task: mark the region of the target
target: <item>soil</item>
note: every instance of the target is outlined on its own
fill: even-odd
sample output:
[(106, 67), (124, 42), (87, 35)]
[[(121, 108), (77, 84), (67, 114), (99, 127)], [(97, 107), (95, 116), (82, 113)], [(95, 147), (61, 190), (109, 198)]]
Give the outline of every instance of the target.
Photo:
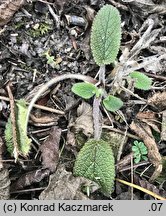
[[(119, 200), (130, 199), (142, 200), (155, 198), (155, 194), (166, 199), (166, 143), (165, 114), (166, 104), (162, 101), (166, 99), (165, 87), (166, 59), (165, 53), (166, 49), (166, 0), (137, 1), (121, 0), (71, 0), (52, 0), (16, 1), (4, 0), (0, 5), (0, 138), (0, 176), (4, 176), (2, 181), (0, 177), (0, 199), (106, 199), (115, 199)], [(130, 66), (135, 67), (141, 72), (153, 79), (152, 89), (145, 91), (124, 86), (130, 91), (115, 91), (119, 98), (125, 103), (118, 113), (107, 112), (101, 107), (103, 130), (104, 136), (110, 136), (113, 144), (117, 143), (113, 147), (116, 158), (116, 177), (138, 185), (153, 192), (154, 197), (116, 181), (112, 195), (103, 194), (95, 183), (81, 177), (73, 177), (73, 168), (75, 159), (81, 147), (88, 139), (93, 137), (93, 117), (92, 111), (93, 99), (85, 100), (73, 94), (71, 89), (76, 80), (65, 80), (48, 88), (36, 103), (41, 106), (40, 109), (33, 108), (28, 127), (28, 136), (31, 140), (31, 148), (26, 156), (20, 154), (17, 161), (7, 150), (5, 136), (5, 129), (11, 110), (11, 94), (15, 100), (24, 99), (29, 103), (42, 85), (55, 77), (66, 74), (80, 74), (89, 76), (95, 79), (97, 73), (99, 69), (93, 58), (90, 47), (90, 36), (93, 19), (101, 7), (106, 4), (111, 4), (118, 9), (121, 15), (122, 27), (122, 36), (121, 45), (117, 60), (123, 62), (122, 54), (129, 52), (129, 56), (135, 55)], [(153, 148), (154, 152), (147, 155), (147, 159), (135, 164), (133, 160), (132, 146), (135, 140), (143, 141), (148, 149)], [(110, 87), (116, 77), (112, 65), (106, 65), (106, 90), (111, 92)], [(139, 51), (138, 47), (133, 51), (132, 49), (142, 37), (149, 27), (149, 31)], [(81, 190), (81, 185), (93, 185), (89, 197), (86, 190)], [(68, 189), (72, 184), (74, 189), (73, 193)], [(54, 191), (55, 196), (49, 195), (50, 191)], [(47, 107), (44, 111), (42, 106)], [(139, 131), (139, 127), (144, 128)], [(146, 130), (145, 134), (141, 131)]]

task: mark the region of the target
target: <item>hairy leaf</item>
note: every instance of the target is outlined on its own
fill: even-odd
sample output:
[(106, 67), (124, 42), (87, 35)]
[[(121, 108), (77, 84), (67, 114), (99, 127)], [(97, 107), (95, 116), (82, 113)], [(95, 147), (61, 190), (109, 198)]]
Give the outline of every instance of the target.
[[(16, 104), (16, 120), (17, 138), (19, 146), (19, 154), (26, 156), (28, 153), (30, 149), (30, 147), (31, 139), (28, 138), (26, 134), (26, 126), (25, 121), (27, 113), (27, 109), (26, 104), (24, 100), (18, 100)], [(9, 151), (12, 155), (13, 153), (14, 148), (13, 144), (12, 125), (11, 120), (11, 116), (9, 116), (8, 123), (7, 121), (5, 132), (5, 138), (8, 152)]]
[(85, 99), (89, 99), (90, 98), (95, 94), (99, 91), (98, 90), (96, 86), (90, 83), (80, 82), (82, 83), (77, 83), (73, 85), (72, 90), (75, 94)]
[(114, 112), (120, 109), (123, 105), (123, 104), (122, 100), (114, 96), (110, 95), (106, 97), (103, 101), (103, 103), (106, 109), (110, 111)]
[(130, 77), (134, 79), (135, 81), (135, 88), (143, 90), (149, 90), (151, 87), (152, 83), (152, 79), (151, 79), (147, 76), (144, 74), (140, 72), (135, 71), (131, 73), (130, 72)]
[(95, 62), (99, 65), (104, 65), (109, 64), (115, 61), (116, 58), (120, 47), (121, 35), (121, 21), (120, 16), (118, 10), (114, 7), (110, 5), (104, 5), (97, 14), (94, 20), (92, 28), (91, 39), (91, 47), (93, 55)]
[(92, 139), (85, 143), (83, 147), (80, 151), (76, 159), (74, 169), (74, 174), (77, 176), (82, 176), (96, 182), (100, 185), (103, 192), (107, 194), (111, 194), (113, 188), (115, 176), (115, 171), (114, 158), (112, 150), (109, 144), (106, 142), (102, 140), (96, 140)]

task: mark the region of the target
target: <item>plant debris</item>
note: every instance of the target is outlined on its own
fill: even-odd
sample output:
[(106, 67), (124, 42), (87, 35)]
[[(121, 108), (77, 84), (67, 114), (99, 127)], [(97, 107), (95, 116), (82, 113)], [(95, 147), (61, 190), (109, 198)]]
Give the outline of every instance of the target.
[[(130, 183), (157, 194), (159, 199), (166, 198), (165, 176), (166, 134), (166, 93), (165, 89), (166, 83), (165, 73), (166, 69), (166, 0), (93, 0), (87, 1), (79, 0), (75, 1), (61, 0), (0, 0), (0, 7), (0, 199), (89, 199), (93, 200), (100, 199), (110, 199), (110, 195), (102, 192), (96, 183), (84, 178), (73, 176), (73, 169), (81, 148), (92, 138), (101, 139), (108, 143), (114, 154), (115, 162), (114, 168), (116, 177), (121, 181), (125, 180), (129, 184), (122, 184), (116, 181), (116, 185), (111, 195), (112, 199), (129, 199), (144, 200), (153, 198), (144, 190), (131, 190)], [(147, 161), (142, 161), (135, 163), (132, 149), (133, 143), (139, 143), (143, 141), (148, 150)], [(73, 86), (79, 86), (79, 81), (84, 83), (80, 85), (89, 88), (81, 88), (81, 98), (72, 92)], [(112, 35), (118, 36), (107, 43)], [(6, 140), (6, 127), (9, 136)], [(104, 158), (100, 161), (106, 166)], [(20, 105), (20, 101), (24, 101), (24, 106)], [(109, 64), (102, 66), (103, 62)], [(22, 112), (23, 117), (18, 117)], [(105, 9), (108, 16), (105, 17)], [(110, 14), (110, 10), (115, 13)], [(21, 151), (26, 149), (26, 153)]]
[(9, 177), (9, 173), (8, 169), (0, 169), (0, 200), (6, 200), (10, 198), (10, 182), (11, 184)]
[(150, 162), (155, 166), (155, 170), (153, 174), (150, 179), (150, 181), (154, 181), (160, 174), (162, 171), (162, 159), (158, 149), (154, 138), (153, 138), (151, 130), (149, 126), (145, 124), (136, 122), (133, 121), (130, 126), (131, 129), (141, 138), (148, 149), (148, 157)]
[(41, 157), (42, 155), (42, 162), (43, 168), (48, 168), (51, 172), (55, 172), (59, 159), (59, 145), (61, 134), (61, 129), (56, 127), (52, 127), (49, 137), (44, 141), (40, 148), (41, 152), (42, 152)]
[(50, 175), (50, 178), (48, 187), (40, 194), (39, 199), (42, 200), (68, 200), (70, 199), (75, 200), (79, 199), (83, 200), (87, 200), (89, 198), (81, 192), (81, 186), (84, 184), (90, 184), (90, 181), (82, 177), (76, 177), (78, 178), (73, 177), (72, 173), (66, 171), (63, 165), (61, 166), (59, 166), (57, 170), (54, 174)]

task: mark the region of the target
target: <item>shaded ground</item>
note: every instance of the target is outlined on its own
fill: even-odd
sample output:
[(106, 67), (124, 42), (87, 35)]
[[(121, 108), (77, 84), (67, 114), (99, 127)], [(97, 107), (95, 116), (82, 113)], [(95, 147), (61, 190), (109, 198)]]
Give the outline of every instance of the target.
[[(110, 199), (99, 192), (97, 185), (93, 185), (91, 195), (87, 196), (87, 187), (93, 183), (85, 179), (73, 177), (72, 172), (75, 158), (82, 145), (89, 137), (93, 137), (92, 106), (92, 100), (84, 102), (71, 92), (71, 88), (75, 81), (65, 81), (47, 91), (42, 98), (38, 100), (38, 104), (61, 111), (61, 115), (39, 109), (33, 109), (28, 130), (29, 136), (32, 140), (32, 149), (26, 158), (21, 157), (16, 163), (6, 150), (4, 136), (4, 130), (10, 111), (9, 103), (4, 97), (9, 98), (6, 88), (8, 81), (12, 82), (11, 90), (15, 100), (23, 98), (30, 102), (37, 89), (53, 77), (67, 73), (88, 75), (94, 78), (99, 68), (93, 60), (89, 44), (90, 30), (93, 19), (97, 11), (105, 4), (111, 4), (119, 9), (122, 21), (122, 37), (121, 48), (117, 58), (119, 58), (127, 47), (129, 52), (151, 25), (149, 32), (143, 45), (148, 44), (145, 48), (141, 49), (138, 56), (133, 60), (133, 64), (142, 65), (140, 71), (153, 78), (153, 89), (146, 91), (137, 90), (133, 92), (150, 103), (146, 106), (144, 101), (126, 92), (121, 92), (120, 97), (125, 102), (120, 114), (111, 113), (107, 114), (102, 110), (104, 127), (103, 128), (104, 136), (114, 144), (115, 154), (119, 153), (121, 157), (121, 164), (117, 165), (117, 177), (139, 185), (166, 198), (166, 167), (164, 163), (162, 174), (154, 182), (148, 182), (155, 169), (152, 165), (159, 167), (159, 157), (165, 162), (166, 151), (165, 120), (166, 98), (165, 87), (166, 61), (164, 56), (166, 49), (166, 0), (142, 1), (108, 1), (94, 0), (84, 1), (80, 0), (74, 1), (53, 1), (36, 1), (26, 3), (12, 16), (7, 24), (3, 26), (2, 14), (0, 10), (0, 97), (0, 153), (2, 160), (3, 168), (0, 175), (0, 183), (1, 199), (32, 199), (36, 198), (45, 199)], [(148, 138), (147, 144), (152, 143), (156, 144), (153, 154), (156, 156), (148, 155), (148, 161), (143, 161), (136, 165), (131, 164), (132, 144), (135, 140), (145, 140), (146, 134)], [(116, 182), (114, 191), (112, 195), (112, 199), (154, 199), (150, 196), (137, 190), (132, 191), (129, 187)], [(106, 84), (109, 91), (109, 84), (113, 81), (115, 74), (111, 73), (113, 66), (106, 66)], [(123, 139), (125, 146), (121, 153), (119, 147)], [(133, 120), (139, 120), (139, 124), (132, 125)], [(124, 137), (125, 130), (129, 133)], [(82, 184), (85, 189), (81, 191)], [(140, 131), (140, 126), (145, 133)]]

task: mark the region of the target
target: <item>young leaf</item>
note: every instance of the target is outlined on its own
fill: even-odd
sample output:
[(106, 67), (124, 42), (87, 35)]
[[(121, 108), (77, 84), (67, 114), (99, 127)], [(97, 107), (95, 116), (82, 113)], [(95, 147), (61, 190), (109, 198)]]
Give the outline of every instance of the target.
[(107, 194), (111, 194), (113, 188), (115, 177), (115, 171), (114, 158), (112, 150), (109, 144), (106, 142), (102, 140), (96, 140), (92, 139), (85, 143), (83, 147), (80, 151), (76, 159), (74, 167), (74, 174), (77, 176), (82, 176), (96, 182), (100, 185), (103, 192)]
[(131, 73), (130, 72), (130, 77), (134, 79), (135, 81), (135, 88), (143, 90), (149, 90), (151, 87), (152, 83), (152, 79), (151, 79), (147, 76), (144, 74), (140, 72), (135, 71)]
[[(19, 153), (24, 156), (26, 156), (28, 153), (30, 149), (30, 146), (31, 140), (27, 137), (26, 132), (26, 127), (25, 122), (27, 111), (27, 109), (26, 104), (24, 100), (18, 100), (16, 104), (16, 122), (17, 134), (17, 138), (19, 146)], [(13, 154), (13, 149), (14, 151), (12, 136), (13, 138), (12, 132), (12, 128), (11, 117), (9, 116), (8, 122), (7, 122), (5, 130), (5, 137), (7, 148), (7, 149), (12, 156)]]
[(122, 100), (114, 96), (110, 95), (106, 97), (103, 101), (103, 103), (106, 109), (110, 111), (114, 112), (120, 109), (123, 105), (123, 104)]
[(95, 18), (93, 23), (91, 35), (91, 47), (93, 55), (95, 62), (99, 65), (103, 65), (109, 64), (115, 61), (117, 55), (120, 47), (121, 33), (121, 21), (119, 11), (114, 7), (110, 5), (105, 5), (100, 9)]
[(75, 94), (85, 99), (89, 99), (90, 98), (95, 94), (98, 92), (98, 88), (94, 85), (90, 83), (80, 82), (82, 83), (77, 83), (73, 85), (72, 90)]

